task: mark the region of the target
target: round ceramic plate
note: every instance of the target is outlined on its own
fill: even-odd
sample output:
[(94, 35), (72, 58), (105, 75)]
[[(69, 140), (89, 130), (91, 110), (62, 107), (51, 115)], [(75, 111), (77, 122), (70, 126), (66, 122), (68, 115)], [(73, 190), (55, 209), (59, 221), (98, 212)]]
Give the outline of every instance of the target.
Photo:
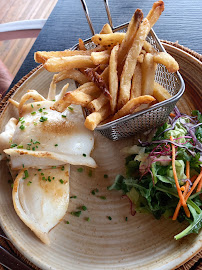
[[(89, 269), (145, 269), (173, 269), (184, 263), (200, 250), (201, 246), (202, 234), (196, 235), (190, 235), (178, 241), (174, 240), (174, 236), (185, 228), (185, 225), (165, 219), (155, 220), (152, 215), (137, 214), (131, 217), (130, 208), (127, 199), (121, 198), (121, 193), (107, 190), (107, 186), (112, 184), (116, 175), (124, 172), (124, 158), (120, 153), (120, 149), (127, 145), (131, 145), (136, 142), (137, 137), (126, 139), (116, 142), (111, 141), (95, 132), (95, 144), (93, 155), (99, 167), (92, 170), (92, 177), (89, 176), (89, 168), (84, 168), (83, 172), (78, 172), (76, 166), (71, 166), (70, 189), (70, 196), (74, 195), (78, 198), (70, 200), (69, 208), (63, 220), (50, 233), (51, 245), (47, 246), (40, 242), (36, 237), (23, 223), (15, 213), (12, 202), (10, 185), (8, 181), (10, 177), (4, 162), (0, 163), (0, 221), (3, 229), (12, 242), (21, 253), (37, 266), (43, 269)], [(52, 77), (53, 76), (41, 67), (21, 85), (12, 97), (17, 101), (29, 89), (35, 89), (46, 97)], [(200, 85), (192, 92), (188, 90), (179, 103), (181, 111), (189, 112), (197, 106)], [(7, 104), (0, 117), (0, 132), (11, 116), (18, 117), (16, 109)], [(80, 217), (71, 216), (70, 212), (83, 205), (87, 206), (87, 211), (83, 211)], [(94, 195), (90, 192), (96, 188), (100, 191)], [(70, 90), (75, 87), (74, 82), (70, 83)], [(59, 91), (64, 83), (62, 82), (57, 86)], [(107, 197), (104, 201), (101, 196)], [(124, 221), (127, 216), (129, 221)], [(110, 221), (107, 216), (112, 217)], [(103, 177), (107, 174), (108, 178)], [(85, 220), (89, 217), (90, 221)], [(69, 224), (65, 223), (68, 219)]]

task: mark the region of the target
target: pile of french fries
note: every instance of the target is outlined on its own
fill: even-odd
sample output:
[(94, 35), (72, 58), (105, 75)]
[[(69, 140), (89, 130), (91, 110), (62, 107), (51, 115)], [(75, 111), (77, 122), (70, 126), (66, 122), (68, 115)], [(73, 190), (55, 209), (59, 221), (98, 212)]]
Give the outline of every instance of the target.
[(93, 130), (101, 123), (105, 123), (146, 108), (156, 103), (170, 98), (171, 96), (166, 89), (155, 81), (155, 72), (158, 64), (164, 64), (169, 72), (175, 72), (179, 69), (179, 65), (172, 56), (165, 52), (157, 52), (151, 44), (145, 40), (150, 30), (159, 18), (164, 9), (164, 1), (157, 1), (153, 5), (146, 18), (143, 19), (143, 12), (139, 9), (136, 10), (130, 22), (126, 33), (113, 32), (109, 24), (104, 25), (100, 33), (93, 36), (92, 41), (96, 46), (95, 48), (86, 50), (84, 42), (79, 38), (79, 50), (71, 51), (71, 50), (47, 52), (39, 51), (35, 53), (35, 61), (38, 63), (43, 63), (44, 68), (51, 72), (60, 72), (53, 76), (51, 86), (54, 90), (58, 82), (68, 78), (77, 81), (80, 85), (76, 90), (67, 92), (63, 97), (55, 103), (53, 108), (61, 112), (65, 110), (70, 104), (78, 104), (88, 109), (89, 113), (85, 120), (85, 125), (88, 129)]

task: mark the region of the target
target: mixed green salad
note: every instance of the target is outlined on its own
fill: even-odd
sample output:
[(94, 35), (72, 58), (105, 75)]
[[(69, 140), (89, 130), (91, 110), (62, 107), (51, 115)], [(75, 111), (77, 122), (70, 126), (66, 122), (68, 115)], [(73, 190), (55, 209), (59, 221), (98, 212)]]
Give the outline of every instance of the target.
[[(176, 241), (177, 240), (191, 233), (198, 233), (202, 225), (202, 199), (201, 197), (202, 177), (202, 114), (198, 111), (193, 111), (191, 116), (183, 114), (175, 107), (174, 112), (167, 122), (158, 128), (152, 140), (144, 142), (139, 140), (139, 145), (135, 145), (123, 149), (123, 153), (128, 155), (126, 158), (126, 171), (125, 176), (118, 174), (112, 186), (108, 187), (109, 190), (122, 190), (123, 196), (127, 196), (131, 203), (131, 212), (133, 216), (135, 212), (146, 213), (151, 213), (156, 219), (160, 219), (162, 215), (167, 218), (177, 219), (179, 222), (188, 221), (189, 225), (185, 230), (175, 236)], [(132, 210), (132, 204), (136, 210)]]

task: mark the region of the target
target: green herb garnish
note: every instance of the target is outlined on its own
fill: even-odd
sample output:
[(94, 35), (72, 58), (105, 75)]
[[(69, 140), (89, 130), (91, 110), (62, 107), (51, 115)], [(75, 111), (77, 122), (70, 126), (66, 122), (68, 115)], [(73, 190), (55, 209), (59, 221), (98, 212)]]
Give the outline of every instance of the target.
[(44, 122), (47, 121), (48, 118), (43, 116), (39, 119), (40, 122)]
[(71, 214), (77, 217), (79, 217), (81, 215), (81, 211), (74, 211), (76, 212), (71, 212)]

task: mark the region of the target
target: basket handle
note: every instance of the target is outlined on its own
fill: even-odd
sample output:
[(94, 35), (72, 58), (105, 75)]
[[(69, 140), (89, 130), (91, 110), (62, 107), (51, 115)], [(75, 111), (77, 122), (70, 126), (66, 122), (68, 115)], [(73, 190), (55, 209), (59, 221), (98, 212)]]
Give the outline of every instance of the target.
[[(93, 36), (94, 34), (95, 36), (95, 31), (93, 25), (89, 14), (87, 5), (85, 1), (86, 0), (81, 0), (81, 2), (85, 15), (91, 31)], [(103, 0), (104, 2), (106, 11), (108, 18), (109, 23), (112, 29), (113, 29), (113, 25), (110, 11), (109, 6), (108, 0)]]

